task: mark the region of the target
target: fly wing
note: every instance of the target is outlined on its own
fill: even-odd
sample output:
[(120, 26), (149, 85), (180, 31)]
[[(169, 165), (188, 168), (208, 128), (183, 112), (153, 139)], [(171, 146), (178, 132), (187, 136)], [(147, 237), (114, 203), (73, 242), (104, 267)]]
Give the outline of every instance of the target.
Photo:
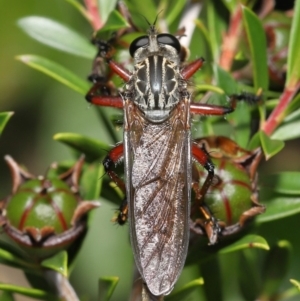
[(127, 194), (129, 198), (129, 209), (131, 240), (134, 250), (137, 266), (149, 289), (155, 295), (164, 295), (170, 292), (180, 274), (184, 264), (187, 252), (189, 229), (188, 221), (189, 213), (190, 185), (190, 134), (182, 120), (174, 113), (172, 118), (161, 124), (154, 124), (150, 123), (144, 124), (139, 136), (132, 132), (131, 147), (133, 159), (131, 172), (127, 173), (131, 178), (127, 186)]

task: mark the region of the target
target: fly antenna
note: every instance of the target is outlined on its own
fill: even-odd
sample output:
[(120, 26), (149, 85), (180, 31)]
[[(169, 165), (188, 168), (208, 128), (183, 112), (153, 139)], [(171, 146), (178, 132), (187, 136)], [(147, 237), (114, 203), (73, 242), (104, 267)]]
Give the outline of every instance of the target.
[[(163, 10), (164, 9), (160, 10), (157, 14), (152, 26), (154, 27), (155, 26), (158, 19), (159, 14), (163, 11)], [(151, 26), (150, 23), (149, 25)]]
[(158, 12), (153, 23), (151, 24), (148, 20), (144, 15), (140, 14), (145, 20), (149, 26), (150, 28), (154, 28), (158, 19), (159, 14), (164, 10), (162, 8), (162, 10)]

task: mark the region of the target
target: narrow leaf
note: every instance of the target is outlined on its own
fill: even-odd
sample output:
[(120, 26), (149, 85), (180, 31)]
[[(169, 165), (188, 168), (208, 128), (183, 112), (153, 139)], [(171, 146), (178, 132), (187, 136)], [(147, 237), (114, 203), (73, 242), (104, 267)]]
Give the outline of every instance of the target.
[(259, 264), (260, 263), (258, 255), (259, 253), (249, 249), (246, 249), (238, 253), (239, 259), (239, 264), (241, 268), (237, 270), (238, 278), (238, 282), (241, 293), (243, 297), (242, 300), (256, 300), (260, 292), (262, 280), (262, 277)]
[(219, 11), (218, 13), (217, 7), (214, 2), (210, 1), (206, 1), (207, 9), (207, 25), (210, 39), (210, 43), (213, 55), (214, 60), (216, 63), (219, 59), (221, 49), (220, 48), (221, 43), (223, 36), (221, 35), (225, 32), (226, 28), (226, 25), (224, 19), (219, 16)]
[(96, 50), (94, 46), (84, 37), (79, 34), (66, 26), (56, 21), (47, 18), (36, 16), (29, 16), (31, 17), (26, 17), (19, 20), (18, 24), (28, 35), (41, 43), (62, 51), (86, 58), (92, 58), (96, 55)]
[(165, 297), (165, 300), (170, 301), (176, 301), (187, 300), (189, 295), (196, 289), (200, 286), (204, 284), (204, 282), (203, 278), (198, 278), (188, 283), (184, 286), (174, 292), (172, 292), (172, 294)]
[(0, 261), (4, 263), (12, 266), (19, 267), (25, 269), (31, 269), (31, 270), (39, 268), (37, 266), (29, 262), (22, 259), (10, 252), (6, 250), (0, 248)]
[(118, 30), (124, 28), (131, 26), (127, 23), (127, 22), (117, 10), (113, 10), (110, 14), (104, 26), (98, 31), (96, 36), (103, 40), (107, 40), (111, 38), (113, 33)]
[(98, 287), (99, 289), (99, 296), (98, 301), (109, 301), (119, 281), (119, 278), (117, 277), (103, 277), (99, 279)]
[(89, 88), (89, 84), (85, 81), (80, 78), (69, 70), (62, 66), (54, 62), (42, 57), (35, 55), (22, 55), (15, 58), (31, 67), (42, 72), (42, 73), (46, 74), (79, 93), (85, 95)]
[(240, 1), (238, 0), (222, 0), (223, 3), (228, 9), (231, 13), (235, 10), (238, 5), (240, 5)]
[(1, 135), (6, 125), (10, 118), (14, 113), (15, 112), (1, 112), (0, 115), (0, 135)]
[(300, 1), (295, 1), (294, 7), (293, 12), (294, 10), (292, 21), (291, 31), (289, 44), (288, 49), (288, 54), (287, 59), (288, 57), (287, 66), (287, 78), (286, 85), (290, 87), (292, 87), (296, 86), (300, 79), (300, 55), (299, 57), (300, 41), (299, 37), (300, 35)]
[(251, 53), (253, 68), (253, 72), (254, 86), (256, 91), (261, 88), (263, 91), (267, 91), (269, 83), (268, 82), (268, 78), (267, 55), (266, 50), (267, 46), (266, 41), (266, 36), (261, 22), (255, 14), (251, 10), (246, 7), (242, 7), (244, 26), (246, 30), (247, 35)]
[(55, 271), (61, 274), (65, 277), (67, 278), (68, 276), (68, 256), (66, 251), (61, 251), (53, 256), (42, 261), (41, 264), (44, 267)]
[(216, 64), (213, 65), (214, 74), (216, 81), (216, 86), (217, 86), (223, 90), (227, 95), (230, 95), (238, 93), (238, 86), (236, 81), (231, 75), (231, 74), (220, 67)]
[(108, 17), (112, 11), (113, 11), (116, 6), (118, 1), (116, 0), (109, 0), (111, 1), (103, 0), (97, 0), (98, 4), (99, 13), (101, 17), (103, 23), (105, 23), (108, 19)]
[(269, 246), (265, 239), (263, 237), (255, 235), (247, 235), (236, 242), (227, 247), (224, 248), (219, 251), (219, 254), (224, 254), (233, 252), (244, 249), (253, 248), (260, 248), (265, 250), (269, 250)]
[(262, 131), (259, 132), (261, 143), (266, 159), (267, 160), (271, 158), (271, 157), (275, 155), (282, 150), (284, 146), (284, 142), (280, 140), (273, 140)]
[(285, 218), (292, 215), (297, 214), (300, 212), (300, 198), (284, 197), (277, 197), (273, 199), (272, 200), (272, 201), (267, 203), (267, 209), (265, 213), (261, 215), (257, 216), (256, 221), (257, 223), (261, 223), (268, 222), (278, 219)]
[(262, 179), (262, 186), (265, 190), (266, 189), (270, 188), (273, 192), (278, 193), (293, 195), (300, 195), (300, 172), (280, 172), (282, 173), (272, 174), (267, 176)]
[[(185, 4), (186, 6), (186, 1), (182, 0), (176, 0), (178, 1), (173, 1), (169, 7), (170, 11), (168, 11), (168, 13), (166, 17), (166, 21), (169, 26), (178, 18), (184, 9)], [(168, 3), (168, 1), (165, 2)]]
[[(142, 25), (141, 27), (144, 28), (148, 25), (147, 24), (144, 19), (145, 17), (151, 24), (153, 23), (158, 12), (157, 11), (157, 5), (156, 5), (154, 0), (143, 0), (143, 3), (139, 0), (132, 0), (126, 2), (130, 11), (134, 17), (138, 12), (138, 14), (143, 16), (142, 18), (136, 17), (138, 18), (134, 19), (135, 24), (139, 26)], [(106, 0), (101, 0), (104, 1)]]
[(97, 161), (94, 163), (89, 165), (82, 175), (81, 179), (82, 195), (84, 199), (89, 200), (96, 200), (99, 198), (101, 190), (103, 179), (103, 175), (105, 174), (103, 165), (101, 162)]
[(90, 19), (87, 11), (83, 5), (77, 0), (64, 0), (69, 3), (76, 9), (89, 21), (90, 21)]
[(300, 293), (300, 282), (294, 279), (290, 279), (290, 281), (299, 291)]
[(271, 137), (272, 139), (277, 140), (283, 140), (285, 141), (298, 138), (300, 137), (300, 120), (297, 120), (293, 122), (286, 123), (280, 126), (274, 133)]
[(6, 240), (0, 240), (0, 250), (2, 250), (2, 249), (10, 253), (17, 258), (24, 259), (25, 259), (25, 262), (27, 258), (27, 254), (24, 251), (17, 247), (17, 246), (5, 241)]
[(15, 293), (30, 297), (36, 299), (49, 300), (56, 301), (60, 301), (59, 298), (58, 298), (53, 295), (51, 295), (47, 292), (42, 290), (24, 287), (8, 284), (0, 283), (0, 290), (2, 290), (8, 292)]
[(80, 152), (80, 153), (84, 153), (86, 156), (86, 160), (90, 162), (91, 162), (105, 156), (110, 148), (108, 145), (100, 141), (74, 133), (58, 133), (52, 138), (55, 140), (59, 141)]
[[(277, 243), (268, 253), (265, 260), (263, 270), (263, 280), (264, 278), (263, 284), (262, 295), (267, 299), (272, 300), (272, 298), (277, 292), (280, 285), (283, 281), (288, 271), (290, 265), (290, 261), (292, 250), (291, 244), (287, 241), (282, 240)], [(277, 263), (280, 262), (280, 264)]]

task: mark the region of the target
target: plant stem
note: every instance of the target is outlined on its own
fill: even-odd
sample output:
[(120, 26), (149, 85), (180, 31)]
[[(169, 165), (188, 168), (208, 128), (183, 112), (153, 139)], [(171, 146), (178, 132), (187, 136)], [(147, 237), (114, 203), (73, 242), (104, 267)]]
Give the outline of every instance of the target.
[(219, 64), (224, 70), (229, 71), (231, 68), (238, 44), (240, 36), (242, 21), (242, 10), (240, 5), (236, 8), (235, 12), (232, 13), (230, 21), (228, 30), (224, 37), (222, 45), (222, 52), (220, 58)]
[(94, 30), (98, 30), (103, 26), (103, 22), (102, 21), (99, 13), (97, 1), (95, 0), (84, 0), (85, 5), (87, 9), (91, 22), (91, 24)]
[(285, 116), (285, 112), (289, 103), (290, 103), (294, 96), (300, 88), (300, 80), (295, 86), (291, 88), (288, 86), (286, 87), (281, 96), (278, 104), (276, 107), (272, 112), (265, 123), (262, 128), (265, 133), (269, 136), (270, 136), (279, 125), (281, 123)]
[(58, 297), (63, 301), (80, 301), (74, 289), (71, 285), (68, 279), (61, 274), (53, 270), (46, 269), (44, 272), (45, 278), (53, 288)]

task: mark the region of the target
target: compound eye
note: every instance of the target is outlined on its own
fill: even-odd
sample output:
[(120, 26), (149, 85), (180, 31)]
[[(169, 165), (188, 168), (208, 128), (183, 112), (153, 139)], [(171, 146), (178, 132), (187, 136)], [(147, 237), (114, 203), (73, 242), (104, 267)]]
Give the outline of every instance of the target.
[(135, 52), (137, 49), (145, 46), (149, 44), (149, 40), (148, 36), (142, 36), (138, 38), (133, 41), (130, 46), (129, 50), (131, 57), (133, 57)]
[(177, 50), (177, 53), (179, 53), (181, 49), (181, 46), (179, 40), (174, 36), (170, 34), (158, 34), (157, 39), (158, 43), (167, 45), (171, 46)]

